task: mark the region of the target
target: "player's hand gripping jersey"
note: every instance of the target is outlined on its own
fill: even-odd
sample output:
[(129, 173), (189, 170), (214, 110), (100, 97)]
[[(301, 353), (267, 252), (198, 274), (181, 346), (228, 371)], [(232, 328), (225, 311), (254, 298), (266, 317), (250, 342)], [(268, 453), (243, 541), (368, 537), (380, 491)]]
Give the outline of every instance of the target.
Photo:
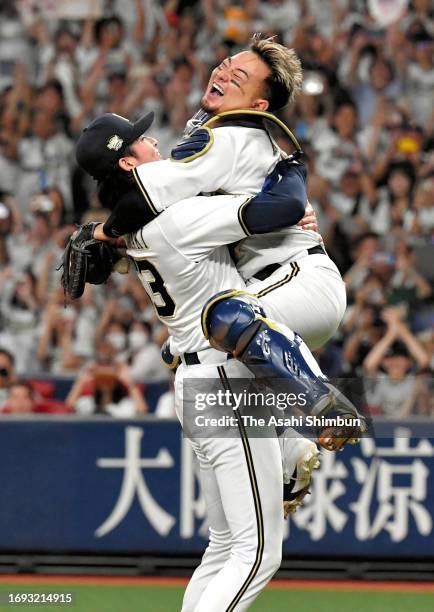
[[(253, 194), (261, 190), (265, 178), (282, 157), (282, 153), (267, 129), (265, 121), (277, 123), (289, 139), (289, 131), (274, 116), (262, 111), (232, 111), (210, 118), (205, 114), (198, 119), (205, 122), (200, 126), (195, 123), (195, 131), (189, 135), (173, 150), (171, 159), (140, 165), (134, 171), (134, 176), (151, 212), (155, 215), (181, 199), (205, 193)], [(305, 254), (306, 250), (322, 243), (321, 235), (293, 226), (262, 237), (254, 236), (242, 241), (235, 251), (238, 270), (246, 281), (269, 264), (279, 264), (292, 261)]]

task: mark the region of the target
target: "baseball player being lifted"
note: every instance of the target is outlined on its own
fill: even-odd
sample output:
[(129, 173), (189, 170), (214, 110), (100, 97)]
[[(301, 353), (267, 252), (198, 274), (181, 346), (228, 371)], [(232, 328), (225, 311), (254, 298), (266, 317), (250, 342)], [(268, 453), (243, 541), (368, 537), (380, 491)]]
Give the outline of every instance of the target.
[[(277, 122), (289, 134), (285, 127), (265, 110), (278, 110), (292, 100), (301, 83), (302, 77), (300, 62), (292, 50), (267, 39), (254, 38), (249, 50), (228, 58), (213, 71), (202, 102), (202, 108), (188, 124), (188, 135), (172, 152), (172, 159), (142, 165), (133, 157), (124, 161), (124, 169), (130, 169), (146, 203), (148, 218), (152, 218), (180, 199), (201, 193), (255, 193), (260, 190), (267, 175), (276, 165), (282, 154), (267, 130), (264, 121)], [(268, 317), (285, 325), (299, 334), (311, 349), (321, 346), (336, 330), (343, 316), (346, 305), (345, 287), (337, 268), (324, 251), (321, 235), (293, 226), (284, 230), (263, 236), (248, 237), (239, 243), (233, 253), (238, 270), (248, 285), (248, 295), (222, 294), (208, 305), (204, 319), (205, 332), (215, 346), (240, 358), (258, 376), (293, 377), (277, 345), (272, 359), (267, 359), (257, 367), (259, 355), (250, 353), (263, 331), (257, 323), (255, 310), (258, 298)], [(250, 311), (250, 331), (237, 328), (244, 341), (250, 333), (250, 343), (238, 344), (238, 338), (231, 337), (231, 343), (221, 341), (223, 329), (229, 329), (240, 316), (241, 310), (246, 315)], [(320, 441), (326, 449), (338, 448), (345, 437), (329, 435), (324, 431)], [(341, 395), (329, 387), (330, 401), (345, 402)], [(125, 215), (125, 199), (115, 207), (114, 214)], [(274, 343), (273, 334), (268, 332), (269, 342)], [(97, 237), (105, 238), (101, 230)]]
[[(269, 232), (297, 223), (303, 215), (306, 201), (304, 168), (296, 161), (282, 163), (282, 180), (257, 197), (242, 195), (189, 198), (167, 209), (136, 233), (127, 236), (128, 253), (134, 260), (144, 286), (154, 303), (158, 315), (168, 327), (182, 361), (176, 375), (176, 409), (182, 423), (183, 409), (183, 379), (218, 379), (226, 389), (231, 377), (244, 378), (252, 376), (243, 364), (210, 347), (200, 328), (202, 305), (210, 296), (223, 289), (245, 290), (245, 285), (233, 263), (225, 245), (238, 241), (248, 235)], [(239, 437), (195, 437), (191, 440), (201, 468), (201, 480), (210, 522), (210, 544), (187, 589), (182, 612), (216, 612), (246, 609), (280, 566), (283, 529), (281, 501), (282, 487), (282, 464), (279, 443), (271, 429), (267, 438), (250, 438), (239, 420)], [(132, 152), (141, 163), (158, 158), (154, 140), (136, 137), (149, 127), (149, 117), (134, 125), (120, 117), (108, 114), (96, 119), (85, 131), (77, 144), (77, 160), (92, 176), (101, 177), (114, 172), (114, 164), (128, 171), (115, 173), (120, 184), (116, 196), (122, 198), (123, 190), (128, 201), (123, 206), (130, 206), (133, 199), (129, 183), (128, 161)], [(286, 329), (283, 334), (273, 327), (281, 342), (293, 339), (285, 349), (301, 374), (294, 378), (295, 387), (308, 397), (310, 405), (317, 404), (322, 383), (318, 378), (319, 370), (303, 343)], [(104, 227), (122, 235), (131, 218), (118, 217), (117, 223), (111, 218)], [(297, 459), (294, 454), (291, 472), (295, 469)]]

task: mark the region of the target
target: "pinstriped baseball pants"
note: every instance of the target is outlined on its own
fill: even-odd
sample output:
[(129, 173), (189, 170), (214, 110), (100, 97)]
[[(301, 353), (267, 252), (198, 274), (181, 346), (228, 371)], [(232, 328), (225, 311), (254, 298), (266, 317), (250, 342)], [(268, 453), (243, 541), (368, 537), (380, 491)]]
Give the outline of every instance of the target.
[[(227, 438), (211, 437), (194, 438), (190, 440), (199, 463), (202, 489), (206, 502), (210, 532), (210, 541), (200, 564), (194, 573), (186, 590), (183, 603), (182, 612), (240, 612), (246, 610), (276, 572), (281, 563), (283, 531), (282, 488), (283, 483), (281, 454), (277, 437), (252, 438), (240, 419), (239, 436)], [(175, 385), (177, 414), (182, 424), (183, 418), (183, 381), (187, 378), (219, 379), (223, 388), (230, 387), (230, 378), (252, 377), (242, 364), (233, 360), (220, 365), (209, 365), (179, 366), (176, 376)]]

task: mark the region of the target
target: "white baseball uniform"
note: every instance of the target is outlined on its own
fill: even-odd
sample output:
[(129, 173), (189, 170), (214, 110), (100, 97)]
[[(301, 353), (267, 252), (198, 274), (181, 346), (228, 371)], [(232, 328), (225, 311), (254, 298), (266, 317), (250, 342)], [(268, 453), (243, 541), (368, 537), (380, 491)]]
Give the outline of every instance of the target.
[[(187, 612), (245, 611), (280, 566), (283, 533), (282, 488), (283, 479), (280, 447), (276, 437), (254, 438), (240, 425), (240, 436), (235, 438), (198, 437), (191, 440), (200, 465), (202, 486), (207, 506), (210, 526), (210, 544), (186, 591), (182, 611)], [(244, 365), (211, 348), (201, 332), (200, 320), (203, 303), (220, 290), (243, 289), (245, 285), (231, 259), (226, 244), (245, 237), (240, 211), (248, 198), (244, 196), (195, 197), (175, 204), (135, 234), (127, 236), (128, 253), (134, 260), (143, 285), (153, 301), (160, 318), (168, 327), (177, 351), (184, 353), (198, 352), (201, 364), (189, 366), (183, 364), (178, 368), (175, 381), (176, 410), (181, 423), (183, 419), (183, 384), (185, 379), (219, 379), (224, 389), (230, 378), (251, 378), (251, 374)]]
[[(246, 237), (239, 242), (234, 251), (237, 268), (241, 275), (249, 283), (249, 291), (261, 294), (268, 315), (297, 332), (311, 349), (319, 347), (334, 334), (344, 315), (346, 304), (345, 287), (337, 267), (326, 254), (308, 255), (308, 249), (322, 245), (322, 238), (318, 233), (295, 226), (272, 234)], [(264, 129), (236, 126), (212, 128), (213, 142), (207, 150), (189, 161), (181, 162), (166, 160), (139, 165), (134, 172), (135, 178), (150, 208), (156, 212), (162, 211), (181, 199), (193, 196), (201, 192), (208, 193), (220, 191), (233, 194), (241, 193), (254, 194), (261, 189), (265, 177), (273, 168), (279, 159), (281, 152)], [(280, 264), (280, 268), (259, 284), (254, 275), (270, 264)], [(213, 226), (208, 224), (209, 232), (213, 233)]]
[[(188, 378), (240, 377), (251, 376), (241, 364), (223, 359), (211, 349), (202, 350), (204, 339), (200, 336), (199, 311), (195, 317), (189, 309), (176, 310), (186, 299), (189, 306), (202, 307), (204, 292), (211, 291), (206, 297), (227, 288), (242, 289), (240, 276), (235, 277), (225, 248), (214, 248), (220, 244), (238, 241), (236, 252), (241, 273), (246, 280), (270, 263), (283, 265), (264, 281), (251, 284), (248, 289), (265, 303), (267, 315), (297, 331), (313, 346), (321, 344), (335, 331), (342, 317), (345, 306), (344, 286), (336, 267), (326, 255), (308, 255), (308, 249), (322, 243), (321, 235), (294, 227), (268, 236), (250, 237), (244, 235), (240, 207), (235, 220), (234, 211), (246, 200), (244, 195), (233, 207), (230, 231), (222, 208), (205, 205), (200, 225), (193, 223), (194, 215), (187, 213), (187, 203), (181, 202), (168, 209), (181, 198), (204, 192), (256, 193), (262, 186), (265, 177), (280, 158), (280, 152), (266, 132), (262, 129), (230, 126), (213, 129), (214, 142), (207, 152), (186, 163), (166, 161), (139, 166), (133, 173), (151, 210), (164, 213), (135, 236), (137, 249), (128, 251), (135, 258), (139, 253), (142, 240), (146, 243), (149, 259), (161, 280), (167, 265), (167, 275), (162, 292), (158, 290), (159, 279), (145, 266), (143, 279), (164, 312), (167, 297), (176, 304), (166, 310), (170, 318), (164, 319), (174, 339), (174, 351), (199, 351), (201, 365), (179, 367), (175, 383), (178, 415), (182, 416), (182, 383), (188, 369)], [(280, 507), (282, 476), (280, 451), (276, 438), (250, 439), (244, 435), (241, 440), (195, 439), (193, 444), (201, 466), (202, 483), (210, 518), (210, 544), (186, 591), (182, 612), (198, 611), (245, 610), (280, 565), (282, 526)], [(162, 242), (157, 240), (154, 251), (147, 232), (149, 227), (159, 227), (165, 237), (164, 245), (181, 243), (185, 249), (154, 260)], [(202, 206), (207, 200), (194, 198), (188, 204)], [(186, 271), (186, 286), (179, 288), (180, 276)], [(182, 213), (169, 217), (172, 207)], [(176, 299), (177, 289), (181, 289), (178, 305)], [(218, 207), (223, 201), (216, 197), (215, 203)], [(233, 238), (234, 226), (240, 234)], [(184, 262), (180, 263), (180, 254), (184, 255)], [(194, 283), (199, 278), (206, 283)], [(205, 261), (212, 251), (210, 262)]]

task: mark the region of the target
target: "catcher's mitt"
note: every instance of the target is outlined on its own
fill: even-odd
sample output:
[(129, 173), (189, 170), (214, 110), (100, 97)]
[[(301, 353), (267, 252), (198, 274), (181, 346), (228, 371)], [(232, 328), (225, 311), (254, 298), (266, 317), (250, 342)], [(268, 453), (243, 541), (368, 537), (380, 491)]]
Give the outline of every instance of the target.
[(96, 223), (90, 223), (79, 227), (77, 231), (70, 237), (62, 257), (62, 265), (63, 269), (61, 283), (65, 291), (71, 298), (76, 299), (82, 296), (86, 282), (93, 284), (101, 284), (107, 281), (113, 269), (114, 264), (119, 260), (120, 256), (116, 248), (107, 242), (97, 240), (93, 236)]

